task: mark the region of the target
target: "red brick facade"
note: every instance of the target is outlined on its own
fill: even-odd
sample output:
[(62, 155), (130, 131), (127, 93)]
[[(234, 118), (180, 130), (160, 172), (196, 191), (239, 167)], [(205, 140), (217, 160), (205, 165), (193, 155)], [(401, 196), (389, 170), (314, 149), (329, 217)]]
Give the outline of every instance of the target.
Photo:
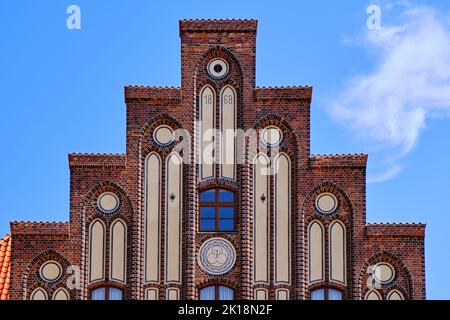
[[(71, 299), (88, 299), (91, 290), (103, 285), (110, 285), (123, 290), (124, 299), (144, 299), (146, 288), (158, 288), (158, 299), (165, 299), (168, 286), (180, 289), (181, 299), (199, 299), (199, 289), (209, 284), (222, 284), (234, 289), (236, 299), (254, 299), (254, 288), (266, 288), (270, 299), (275, 299), (277, 289), (288, 288), (290, 299), (309, 299), (311, 291), (318, 287), (336, 288), (342, 292), (344, 299), (364, 299), (367, 291), (368, 267), (385, 261), (395, 268), (395, 279), (377, 290), (384, 300), (392, 289), (397, 289), (405, 299), (425, 299), (424, 224), (366, 224), (366, 171), (367, 155), (345, 155), (323, 156), (310, 154), (310, 107), (312, 95), (312, 87), (259, 88), (255, 86), (255, 69), (257, 20), (182, 20), (180, 24), (181, 50), (181, 88), (125, 86), (126, 118), (126, 153), (122, 155), (94, 154), (69, 154), (70, 182), (70, 219), (68, 223), (11, 222), (12, 241), (10, 299), (28, 299), (35, 288), (42, 287), (50, 298), (59, 287), (65, 287), (72, 272), (66, 273), (69, 266), (79, 266), (80, 288), (68, 289)], [(199, 165), (183, 164), (182, 256), (182, 285), (165, 284), (162, 251), (160, 283), (144, 284), (144, 161), (151, 151), (155, 151), (164, 159), (171, 153), (173, 145), (161, 146), (153, 140), (153, 130), (164, 123), (174, 129), (183, 128), (195, 133), (194, 123), (199, 117), (199, 92), (206, 84), (218, 91), (226, 85), (231, 85), (237, 93), (237, 127), (244, 130), (253, 129), (259, 130), (271, 125), (281, 128), (283, 139), (280, 149), (290, 157), (292, 164), (291, 193), (291, 283), (283, 285), (274, 285), (273, 246), (270, 247), (270, 280), (268, 284), (253, 285), (253, 162), (236, 165), (236, 180), (216, 178), (198, 182)], [(340, 285), (326, 280), (310, 285), (308, 279), (308, 224), (317, 219), (327, 228), (337, 218), (346, 225), (346, 285)], [(102, 219), (106, 226), (107, 238), (110, 224), (118, 217), (127, 224), (127, 262), (125, 283), (109, 281), (107, 275), (103, 281), (89, 284), (88, 279), (89, 224), (96, 218)], [(237, 232), (213, 234), (198, 233), (199, 191), (221, 186), (233, 190), (236, 195), (236, 218)], [(236, 265), (230, 272), (220, 276), (214, 276), (203, 271), (196, 262), (200, 246), (207, 238), (220, 237), (229, 240), (236, 248)], [(315, 198), (323, 192), (332, 193), (340, 204), (334, 215), (323, 215), (315, 209)], [(47, 260), (57, 261), (64, 270), (63, 276), (54, 282), (43, 281), (38, 269)], [(105, 215), (97, 208), (97, 198), (104, 192), (112, 192), (120, 199), (120, 206), (110, 215)], [(224, 79), (213, 79), (206, 71), (208, 62), (214, 58), (222, 58), (230, 65), (229, 73)], [(270, 244), (274, 241), (273, 229), (274, 215), (270, 215)], [(246, 148), (246, 159), (252, 159), (257, 152)], [(161, 248), (164, 248), (164, 218), (161, 224)], [(164, 180), (161, 185), (161, 193), (164, 198), (166, 186)], [(329, 262), (325, 259), (325, 275), (329, 274)], [(106, 275), (110, 263), (106, 254)], [(327, 237), (324, 250), (329, 250)], [(106, 240), (106, 252), (110, 244)]]

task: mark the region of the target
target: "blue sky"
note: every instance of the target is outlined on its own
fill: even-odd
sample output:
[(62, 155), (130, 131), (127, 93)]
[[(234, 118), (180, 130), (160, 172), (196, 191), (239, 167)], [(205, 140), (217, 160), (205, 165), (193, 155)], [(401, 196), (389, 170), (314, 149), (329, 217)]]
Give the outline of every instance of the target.
[[(180, 46), (177, 20), (184, 18), (257, 18), (259, 22), (257, 45), (257, 85), (314, 85), (312, 109), (312, 153), (369, 153), (367, 200), (367, 222), (427, 222), (426, 254), (427, 296), (431, 299), (450, 299), (450, 280), (446, 275), (450, 257), (450, 243), (447, 230), (450, 220), (450, 212), (445, 206), (450, 194), (447, 182), (450, 178), (449, 118), (450, 114), (450, 4), (446, 1), (280, 1), (214, 1), (205, 6), (199, 1), (92, 1), (82, 0), (60, 1), (4, 0), (0, 2), (0, 90), (1, 94), (0, 139), (0, 234), (7, 234), (10, 220), (67, 220), (69, 207), (69, 176), (67, 152), (123, 153), (125, 149), (125, 111), (123, 88), (126, 84), (180, 86)], [(71, 3), (81, 7), (81, 30), (68, 30), (66, 9)], [(372, 3), (381, 7), (381, 30), (368, 30), (366, 9)]]

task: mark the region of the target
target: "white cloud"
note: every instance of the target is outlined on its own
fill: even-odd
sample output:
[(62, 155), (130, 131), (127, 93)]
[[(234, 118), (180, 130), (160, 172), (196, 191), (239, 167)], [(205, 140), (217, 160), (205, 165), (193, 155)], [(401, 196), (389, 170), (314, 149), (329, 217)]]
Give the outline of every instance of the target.
[[(383, 16), (381, 31), (366, 31), (365, 42), (371, 52), (375, 51), (377, 59), (374, 71), (370, 73), (356, 76), (348, 81), (343, 91), (330, 109), (334, 118), (352, 127), (358, 135), (367, 140), (380, 144), (387, 149), (394, 150), (398, 158), (404, 156), (416, 146), (421, 132), (429, 118), (450, 115), (450, 30), (445, 19), (440, 19), (432, 8), (415, 6), (408, 4), (403, 6), (399, 22), (388, 26)], [(390, 161), (391, 165), (386, 172), (370, 180), (374, 183), (392, 178), (401, 171), (401, 167)]]

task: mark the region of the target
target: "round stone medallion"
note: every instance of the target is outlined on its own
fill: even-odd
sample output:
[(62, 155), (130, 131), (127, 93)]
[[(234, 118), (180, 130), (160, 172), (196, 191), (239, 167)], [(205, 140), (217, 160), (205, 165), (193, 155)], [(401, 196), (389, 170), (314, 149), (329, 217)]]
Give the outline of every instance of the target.
[(215, 78), (221, 78), (225, 77), (228, 73), (229, 72), (229, 68), (228, 64), (225, 60), (218, 58), (212, 60), (208, 63), (207, 70), (210, 75)]
[(225, 239), (221, 238), (213, 238), (204, 242), (201, 246), (199, 251), (198, 262), (202, 270), (210, 274), (215, 275), (222, 275), (230, 271), (234, 267), (236, 260), (236, 252), (234, 246), (230, 242)]
[(54, 261), (46, 261), (40, 268), (39, 272), (42, 279), (48, 282), (53, 282), (57, 280), (61, 277), (62, 273), (62, 268), (60, 264), (58, 262)]
[(374, 279), (380, 283), (385, 284), (389, 283), (394, 279), (395, 275), (395, 270), (393, 266), (388, 263), (384, 262), (376, 264), (373, 271), (373, 275)]
[(332, 213), (336, 210), (338, 203), (336, 196), (330, 193), (321, 193), (316, 199), (316, 207), (320, 212), (324, 214), (328, 214)]
[(103, 192), (98, 198), (97, 204), (98, 204), (99, 209), (105, 213), (110, 213), (115, 211), (119, 206), (119, 199), (114, 193), (108, 192)]
[(282, 131), (277, 127), (271, 126), (262, 130), (261, 134), (261, 138), (264, 144), (265, 144), (269, 146), (276, 146), (282, 141), (283, 137)]
[(169, 126), (163, 125), (161, 125), (156, 128), (153, 133), (153, 137), (156, 142), (161, 145), (167, 145), (174, 141), (174, 134), (173, 130)]

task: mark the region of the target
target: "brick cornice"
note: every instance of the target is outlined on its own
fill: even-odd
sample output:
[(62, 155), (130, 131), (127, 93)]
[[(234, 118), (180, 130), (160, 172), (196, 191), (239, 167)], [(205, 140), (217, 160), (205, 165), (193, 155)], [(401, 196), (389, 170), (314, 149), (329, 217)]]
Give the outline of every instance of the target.
[(256, 102), (277, 101), (311, 101), (313, 88), (308, 86), (291, 86), (289, 87), (257, 87), (255, 90), (255, 98)]
[(258, 21), (250, 19), (251, 20), (245, 19), (242, 20), (238, 19), (190, 19), (186, 20), (179, 20), (179, 32), (180, 36), (184, 33), (206, 32), (215, 33), (227, 32), (231, 33), (233, 32), (248, 33), (252, 33), (256, 34)]
[(367, 224), (366, 227), (367, 236), (370, 238), (382, 237), (383, 238), (389, 237), (404, 238), (414, 237), (421, 238), (425, 238), (425, 232), (426, 224), (411, 224), (407, 223), (405, 224), (399, 223), (391, 224)]
[(75, 154), (73, 153), (68, 155), (69, 163), (69, 167), (71, 170), (77, 168), (117, 168), (126, 169), (126, 155), (122, 154)]
[(150, 102), (157, 103), (179, 103), (181, 100), (181, 89), (178, 87), (164, 87), (142, 86), (124, 86), (125, 102), (128, 103)]
[(311, 167), (316, 168), (323, 168), (330, 167), (328, 168), (343, 167), (366, 168), (367, 165), (368, 155), (364, 154), (357, 154), (353, 155), (311, 155), (310, 159), (310, 163)]
[(12, 221), (10, 224), (12, 234), (17, 235), (21, 234), (22, 235), (69, 235), (69, 222), (42, 222), (20, 221)]

